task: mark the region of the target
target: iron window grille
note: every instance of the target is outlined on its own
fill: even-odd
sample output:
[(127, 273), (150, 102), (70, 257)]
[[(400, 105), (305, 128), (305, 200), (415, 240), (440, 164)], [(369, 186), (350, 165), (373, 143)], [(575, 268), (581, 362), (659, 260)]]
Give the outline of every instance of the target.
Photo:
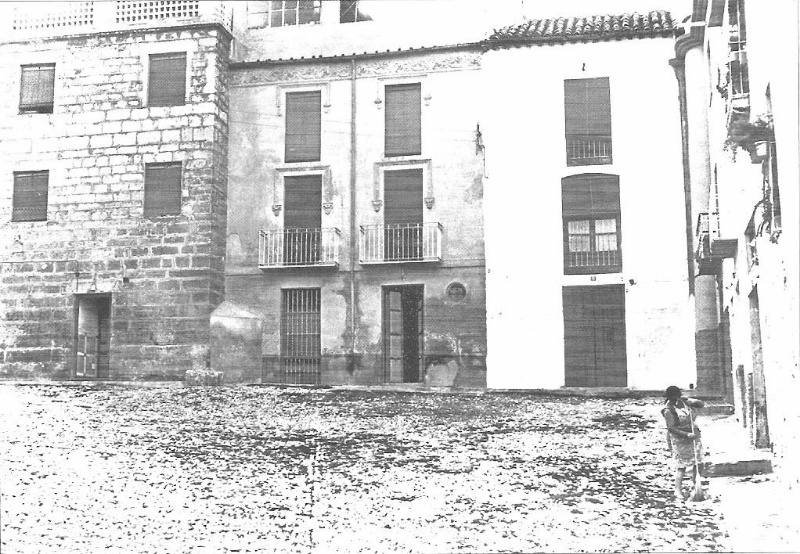
[(320, 380), (321, 356), (321, 292), (319, 288), (310, 289), (285, 289), (281, 291), (281, 329), (280, 333), (281, 349), (281, 374), (283, 382), (293, 384), (318, 384)]

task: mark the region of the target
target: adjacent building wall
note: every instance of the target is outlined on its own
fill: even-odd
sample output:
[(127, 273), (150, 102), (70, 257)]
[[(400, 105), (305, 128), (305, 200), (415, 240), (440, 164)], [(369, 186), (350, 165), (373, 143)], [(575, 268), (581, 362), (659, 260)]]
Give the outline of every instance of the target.
[[(231, 36), (219, 25), (203, 25), (186, 28), (120, 31), (1, 43), (0, 65), (6, 77), (0, 85), (0, 356), (0, 375), (16, 377), (68, 377), (73, 376), (76, 294), (111, 293), (110, 379), (155, 378), (182, 378), (185, 369), (208, 365), (209, 313), (222, 299), (226, 206), (227, 112), (227, 64)], [(150, 53), (188, 51), (187, 104), (173, 107), (146, 107), (146, 63)], [(183, 162), (182, 209), (180, 216), (143, 218), (143, 181), (145, 164), (153, 162)], [(14, 171), (50, 170), (47, 222), (11, 222)], [(21, 63), (56, 63), (54, 110), (53, 114), (19, 114)]]

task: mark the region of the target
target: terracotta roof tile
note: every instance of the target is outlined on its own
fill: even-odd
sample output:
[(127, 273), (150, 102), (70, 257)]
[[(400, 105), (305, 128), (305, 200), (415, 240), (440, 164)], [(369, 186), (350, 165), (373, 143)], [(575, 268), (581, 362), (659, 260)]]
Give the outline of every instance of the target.
[(510, 26), (494, 31), (488, 39), (489, 46), (496, 45), (506, 42), (560, 42), (605, 41), (634, 38), (644, 38), (672, 36), (679, 30), (668, 11), (652, 11), (646, 14), (597, 15), (588, 17), (579, 17), (539, 19), (530, 20), (524, 23)]

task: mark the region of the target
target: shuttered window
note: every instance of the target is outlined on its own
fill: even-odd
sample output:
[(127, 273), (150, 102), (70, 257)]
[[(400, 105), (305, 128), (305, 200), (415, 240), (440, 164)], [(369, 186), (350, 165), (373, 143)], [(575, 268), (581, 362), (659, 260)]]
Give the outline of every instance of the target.
[(36, 171), (34, 172), (14, 172), (14, 186), (12, 204), (12, 221), (47, 221), (48, 188), (49, 178), (49, 171)]
[(53, 113), (54, 96), (55, 64), (39, 64), (37, 65), (26, 65), (21, 67), (20, 112)]
[(611, 175), (600, 175), (595, 174), (566, 177), (562, 181), (562, 209), (564, 225), (564, 269), (566, 274), (608, 273), (621, 271), (622, 258), (621, 249), (619, 184), (618, 177)]
[(181, 210), (181, 197), (182, 165), (178, 163), (155, 163), (146, 165), (144, 188), (144, 217), (152, 217), (180, 214)]
[(404, 170), (386, 171), (384, 175), (384, 260), (388, 261), (421, 259), (423, 254), (423, 169), (408, 169)]
[(285, 162), (319, 161), (321, 157), (321, 91), (316, 91), (286, 93), (286, 121)]
[(421, 83), (412, 84), (388, 85), (385, 90), (385, 157), (421, 154)]
[(612, 162), (612, 146), (609, 78), (594, 78), (592, 79), (577, 79), (565, 80), (565, 129), (567, 153), (567, 165), (572, 166), (599, 164), (608, 164)]
[(149, 59), (150, 64), (149, 69), (148, 106), (173, 106), (185, 104), (186, 88), (186, 76), (187, 60), (185, 52), (152, 54)]

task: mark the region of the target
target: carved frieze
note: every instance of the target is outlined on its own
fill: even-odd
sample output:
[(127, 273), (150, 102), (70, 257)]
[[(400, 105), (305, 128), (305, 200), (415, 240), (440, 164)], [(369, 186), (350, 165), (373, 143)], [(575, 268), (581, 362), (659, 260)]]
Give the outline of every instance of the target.
[[(481, 64), (481, 54), (477, 52), (457, 52), (439, 53), (433, 52), (415, 56), (403, 55), (397, 58), (357, 59), (356, 72), (357, 77), (367, 77), (391, 75), (401, 75), (411, 73), (425, 73), (463, 69), (478, 69)], [(278, 68), (259, 68), (234, 70), (231, 75), (231, 85), (241, 86), (278, 83), (346, 79), (351, 77), (351, 66), (343, 60), (342, 62), (333, 62), (325, 64), (308, 64), (300, 61), (296, 66), (282, 66)]]

